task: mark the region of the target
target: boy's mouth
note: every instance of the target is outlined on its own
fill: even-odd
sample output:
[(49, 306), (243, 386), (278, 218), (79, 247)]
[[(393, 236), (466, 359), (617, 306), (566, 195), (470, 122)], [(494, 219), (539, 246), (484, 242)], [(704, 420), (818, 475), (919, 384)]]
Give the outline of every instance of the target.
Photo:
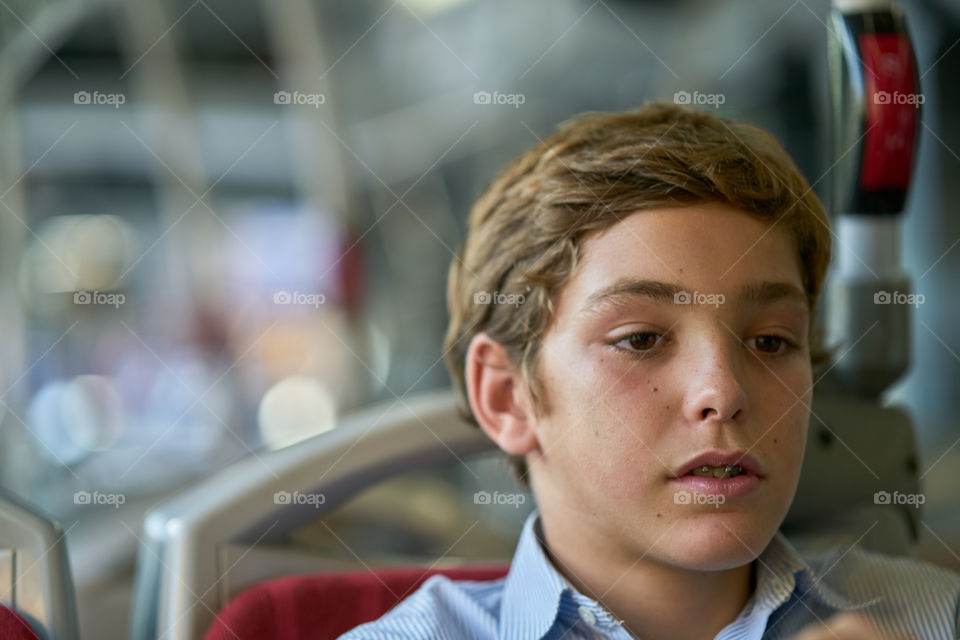
[(692, 476), (709, 477), (719, 479), (725, 479), (739, 476), (748, 473), (739, 465), (724, 465), (720, 466), (702, 465), (690, 471), (685, 475)]
[[(765, 469), (758, 460), (742, 450), (708, 450), (697, 455), (676, 469), (671, 480), (675, 488), (682, 488), (684, 492), (679, 492), (673, 497), (678, 504), (690, 504), (701, 505), (703, 499), (716, 506), (726, 501), (746, 497), (759, 488), (766, 474)], [(722, 501), (714, 496), (723, 496)]]
[(752, 475), (761, 478), (765, 477), (765, 470), (758, 460), (743, 450), (732, 450), (728, 451), (710, 450), (701, 453), (677, 468), (671, 477), (678, 478), (686, 476), (692, 476), (719, 479), (735, 478), (742, 475)]

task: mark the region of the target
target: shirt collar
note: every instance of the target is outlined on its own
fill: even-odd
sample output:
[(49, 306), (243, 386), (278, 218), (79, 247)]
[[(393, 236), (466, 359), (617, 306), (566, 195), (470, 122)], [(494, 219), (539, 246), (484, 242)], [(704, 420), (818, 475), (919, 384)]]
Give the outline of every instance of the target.
[[(509, 572), (505, 580), (501, 610), (499, 637), (504, 640), (506, 632), (515, 637), (539, 639), (546, 635), (564, 611), (595, 621), (596, 626), (605, 627), (621, 624), (602, 605), (580, 593), (556, 569), (541, 546), (542, 535), (538, 509), (534, 509), (525, 522)], [(837, 610), (854, 610), (869, 606), (880, 600), (854, 601), (844, 596), (831, 586), (829, 578), (830, 565), (819, 576), (779, 530), (756, 562), (756, 587), (741, 616), (749, 615), (759, 608), (772, 612), (787, 602), (796, 590), (801, 597), (812, 596), (828, 607)]]
[(881, 599), (857, 600), (846, 597), (834, 586), (830, 571), (840, 558), (830, 562), (834, 555), (846, 553), (843, 549), (838, 549), (832, 554), (823, 558), (824, 562), (819, 562), (825, 569), (817, 571), (804, 559), (797, 550), (781, 532), (777, 531), (765, 550), (757, 559), (757, 584), (752, 601), (772, 611), (787, 601), (795, 590), (800, 597), (812, 596), (825, 605), (835, 610), (853, 610), (860, 609), (873, 605)]
[(551, 629), (558, 614), (563, 593), (567, 587), (566, 580), (555, 569), (544, 552), (538, 539), (539, 521), (539, 510), (535, 509), (525, 522), (510, 569), (505, 581), (501, 609), (499, 637), (504, 640), (506, 632), (524, 638), (541, 638)]

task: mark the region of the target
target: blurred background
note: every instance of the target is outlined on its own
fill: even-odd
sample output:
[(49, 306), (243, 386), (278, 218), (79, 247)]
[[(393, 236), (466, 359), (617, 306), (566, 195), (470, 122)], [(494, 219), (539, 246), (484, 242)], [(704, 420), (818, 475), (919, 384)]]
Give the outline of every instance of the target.
[[(140, 525), (148, 505), (238, 459), (290, 444), (333, 427), (336, 418), (360, 406), (450, 384), (441, 355), (446, 270), (463, 236), (469, 204), (500, 167), (577, 112), (630, 108), (683, 91), (724, 95), (723, 104), (702, 106), (767, 127), (780, 139), (825, 203), (830, 199), (826, 43), (828, 2), (560, 0), (289, 0), (254, 2), (215, 0), (0, 0), (0, 484), (59, 518), (67, 533), (85, 637), (122, 637)], [(904, 261), (926, 303), (914, 313), (913, 367), (885, 399), (906, 407), (916, 422), (928, 500), (920, 555), (959, 569), (960, 430), (955, 403), (960, 386), (960, 215), (960, 45), (960, 4), (932, 1), (902, 2), (914, 40), (925, 98), (920, 153), (904, 227)], [(397, 517), (438, 527), (456, 518), (435, 505), (475, 490), (476, 476), (450, 469), (419, 478), (404, 477), (366, 499)], [(503, 507), (476, 535), (484, 554), (509, 559), (526, 508)], [(506, 464), (494, 459), (475, 468), (488, 477), (503, 477)], [(371, 538), (350, 538), (354, 550), (402, 543)], [(93, 492), (123, 497), (97, 505)], [(443, 552), (449, 541), (431, 540)]]

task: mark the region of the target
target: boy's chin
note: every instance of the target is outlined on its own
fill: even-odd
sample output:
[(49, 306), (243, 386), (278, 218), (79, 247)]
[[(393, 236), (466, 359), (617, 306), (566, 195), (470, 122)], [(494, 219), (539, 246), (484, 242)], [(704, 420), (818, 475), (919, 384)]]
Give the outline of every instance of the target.
[(679, 521), (669, 535), (668, 554), (673, 564), (693, 570), (724, 570), (742, 566), (751, 562), (762, 553), (776, 532), (776, 527), (769, 527), (757, 522), (755, 518), (751, 519), (731, 518), (705, 518), (692, 521)]

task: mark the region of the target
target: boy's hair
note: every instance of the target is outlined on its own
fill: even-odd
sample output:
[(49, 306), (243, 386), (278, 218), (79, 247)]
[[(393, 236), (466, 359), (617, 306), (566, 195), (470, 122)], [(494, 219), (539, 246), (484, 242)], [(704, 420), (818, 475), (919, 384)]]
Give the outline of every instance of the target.
[[(759, 127), (668, 103), (650, 103), (637, 110), (615, 113), (585, 113), (561, 125), (556, 133), (508, 164), (480, 195), (470, 212), (466, 239), (450, 266), (447, 294), (450, 322), (444, 341), (445, 359), (459, 397), (461, 415), (475, 425), (465, 386), (465, 356), (472, 337), (482, 331), (503, 345), (514, 366), (518, 366), (536, 416), (550, 414), (549, 399), (537, 375), (539, 347), (552, 318), (557, 294), (574, 273), (585, 237), (610, 227), (636, 211), (713, 202), (727, 203), (761, 220), (778, 223), (791, 234), (799, 254), (802, 277), (811, 314), (810, 343), (812, 366), (826, 362), (830, 355), (821, 349), (821, 330), (813, 325), (817, 302), (831, 255), (829, 220), (815, 194), (790, 157), (772, 135)], [(526, 484), (526, 464), (523, 456), (509, 456), (517, 479)]]

